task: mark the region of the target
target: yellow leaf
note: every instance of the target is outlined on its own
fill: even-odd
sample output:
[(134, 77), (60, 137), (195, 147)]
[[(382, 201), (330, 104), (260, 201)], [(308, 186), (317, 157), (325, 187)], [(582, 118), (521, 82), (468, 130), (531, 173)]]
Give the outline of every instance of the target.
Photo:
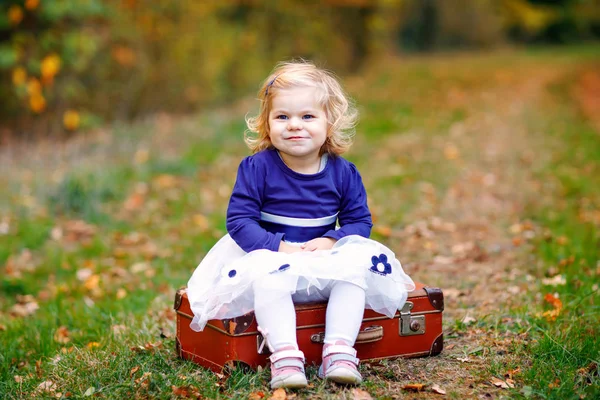
[(78, 112), (74, 110), (69, 109), (64, 113), (63, 118), (63, 123), (65, 128), (72, 131), (77, 129), (79, 127), (80, 123), (80, 116)]
[(408, 384), (403, 387), (404, 390), (418, 392), (418, 391), (422, 391), (425, 385), (423, 384)]
[(125, 289), (121, 288), (119, 288), (116, 293), (116, 298), (118, 299), (122, 299), (127, 296), (127, 291)]
[(286, 400), (287, 398), (287, 394), (284, 388), (279, 388), (274, 391), (272, 397), (271, 395), (270, 399), (275, 400)]
[(26, 0), (25, 3), (25, 8), (28, 10), (35, 10), (39, 5), (40, 0)]
[(9, 8), (8, 13), (8, 18), (12, 25), (17, 25), (22, 21), (24, 14), (22, 9), (18, 5), (14, 5)]
[(136, 56), (135, 52), (131, 49), (127, 47), (118, 45), (120, 46), (114, 46), (111, 52), (112, 57), (121, 65), (126, 67), (130, 67), (134, 65), (136, 61)]
[(91, 350), (92, 349), (100, 347), (100, 343), (96, 342), (91, 342), (87, 344), (86, 347)]
[(444, 149), (444, 154), (447, 160), (454, 160), (459, 158), (460, 154), (458, 149), (455, 145), (451, 144), (448, 144)]
[(84, 284), (84, 287), (88, 290), (92, 290), (97, 288), (100, 280), (100, 276), (96, 274), (94, 274), (87, 278)]
[(55, 54), (52, 54), (47, 56), (42, 60), (41, 65), (41, 71), (42, 77), (47, 78), (51, 78), (55, 76), (59, 72), (61, 65), (61, 60), (59, 56)]
[(167, 174), (161, 174), (154, 178), (153, 180), (153, 184), (157, 185), (159, 188), (163, 189), (175, 187), (177, 184), (177, 179), (175, 176)]
[(135, 164), (143, 164), (147, 162), (149, 158), (149, 151), (146, 149), (138, 149), (135, 154), (134, 156), (134, 160)]
[(45, 110), (46, 106), (46, 101), (44, 97), (39, 93), (32, 95), (29, 100), (29, 105), (32, 111), (36, 113), (40, 113)]
[(192, 217), (195, 224), (200, 227), (201, 231), (205, 232), (206, 231), (210, 228), (210, 225), (207, 217), (201, 214), (196, 214)]
[(12, 72), (12, 81), (15, 86), (19, 86), (23, 85), (26, 81), (27, 77), (27, 73), (23, 67), (16, 67)]
[(384, 225), (376, 225), (373, 230), (375, 232), (385, 237), (389, 237), (392, 235), (392, 231), (391, 227)]
[(27, 93), (31, 96), (41, 93), (42, 87), (39, 80), (34, 77), (32, 77), (28, 80), (27, 85)]

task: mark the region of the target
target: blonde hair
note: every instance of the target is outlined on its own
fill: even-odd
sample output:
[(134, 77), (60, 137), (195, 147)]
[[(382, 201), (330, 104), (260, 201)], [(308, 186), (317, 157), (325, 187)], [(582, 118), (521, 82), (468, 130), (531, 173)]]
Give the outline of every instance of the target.
[(277, 95), (279, 90), (295, 87), (315, 87), (318, 91), (317, 102), (322, 106), (326, 113), (328, 123), (327, 138), (319, 154), (329, 153), (333, 155), (339, 155), (347, 151), (352, 144), (358, 114), (356, 109), (336, 78), (331, 72), (316, 67), (312, 62), (303, 61), (296, 61), (279, 63), (261, 86), (258, 93), (258, 98), (261, 102), (258, 116), (246, 118), (248, 129), (245, 133), (245, 142), (254, 153), (273, 147), (269, 135), (269, 116), (273, 97)]

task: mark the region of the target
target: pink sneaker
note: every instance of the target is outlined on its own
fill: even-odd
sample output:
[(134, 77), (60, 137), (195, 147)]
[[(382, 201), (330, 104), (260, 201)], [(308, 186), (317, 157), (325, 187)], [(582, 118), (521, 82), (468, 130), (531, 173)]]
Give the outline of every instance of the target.
[(271, 362), (271, 378), (270, 385), (273, 390), (281, 387), (286, 388), (303, 388), (308, 386), (307, 380), (305, 375), (304, 364), (305, 360), (303, 352), (297, 350), (290, 346), (275, 352), (269, 357)]
[(356, 385), (362, 383), (362, 377), (358, 370), (359, 359), (356, 356), (356, 350), (343, 341), (338, 341), (334, 344), (325, 344), (322, 353), (323, 360), (318, 372), (318, 376), (323, 379), (331, 380), (338, 383)]

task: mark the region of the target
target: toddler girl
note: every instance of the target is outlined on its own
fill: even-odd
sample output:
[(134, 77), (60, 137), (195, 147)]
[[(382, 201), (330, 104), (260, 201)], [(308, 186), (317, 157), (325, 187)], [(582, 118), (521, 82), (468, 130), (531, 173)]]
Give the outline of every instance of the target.
[(372, 223), (362, 179), (355, 166), (340, 156), (350, 147), (357, 114), (334, 75), (307, 62), (292, 62), (279, 64), (261, 87), (258, 95), (261, 102), (259, 115), (247, 121), (249, 132), (246, 142), (254, 154), (241, 161), (227, 211), (227, 234), (211, 250), (197, 268), (188, 284), (188, 295), (194, 315), (191, 329), (202, 330), (209, 319), (231, 318), (253, 311), (261, 333), (271, 351), (271, 387), (298, 388), (308, 386), (304, 371), (304, 356), (297, 343), (294, 303), (328, 301), (322, 364), (318, 376), (340, 383), (357, 384), (362, 382), (354, 345), (366, 307), (391, 317), (406, 301), (408, 291), (414, 290), (414, 283), (404, 272), (393, 252), (381, 244), (369, 239)]

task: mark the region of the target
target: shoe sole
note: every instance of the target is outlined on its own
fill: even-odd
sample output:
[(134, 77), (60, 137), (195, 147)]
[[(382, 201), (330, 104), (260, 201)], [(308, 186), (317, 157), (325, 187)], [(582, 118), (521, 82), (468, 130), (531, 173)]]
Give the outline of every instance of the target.
[(271, 380), (270, 385), (272, 389), (282, 388), (286, 388), (295, 389), (304, 388), (308, 386), (307, 378), (301, 374), (296, 374), (288, 377), (279, 379)]
[(358, 371), (354, 371), (348, 368), (342, 367), (333, 368), (328, 371), (326, 375), (323, 375), (321, 367), (318, 373), (319, 378), (333, 381), (340, 384), (355, 385), (362, 383), (362, 377)]

